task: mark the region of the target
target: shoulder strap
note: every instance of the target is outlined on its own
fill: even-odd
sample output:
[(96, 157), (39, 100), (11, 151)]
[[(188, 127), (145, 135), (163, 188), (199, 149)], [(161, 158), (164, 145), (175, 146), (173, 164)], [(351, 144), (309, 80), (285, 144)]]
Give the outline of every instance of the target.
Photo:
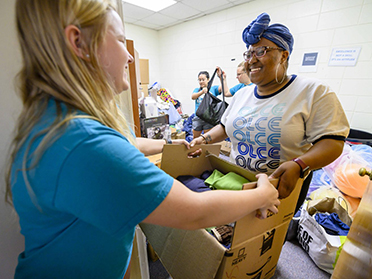
[[(214, 78), (217, 72), (217, 68), (216, 68), (210, 80), (209, 80), (207, 88), (208, 88), (208, 92), (209, 92), (211, 87), (213, 83)], [(223, 102), (225, 102), (224, 90), (223, 75), (222, 73), (221, 75), (221, 86), (222, 92)], [(223, 72), (221, 68), (219, 69), (221, 69), (221, 73)]]

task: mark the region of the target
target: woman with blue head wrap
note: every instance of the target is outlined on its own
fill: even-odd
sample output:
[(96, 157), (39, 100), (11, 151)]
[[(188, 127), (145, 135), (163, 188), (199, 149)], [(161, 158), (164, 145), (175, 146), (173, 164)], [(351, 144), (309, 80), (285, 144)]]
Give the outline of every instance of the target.
[[(221, 124), (205, 134), (203, 138), (194, 139), (191, 145), (203, 143), (214, 143), (229, 137), (232, 144), (230, 160), (238, 165), (256, 173), (265, 173), (270, 174), (272, 178), (280, 178), (278, 189), (281, 197), (285, 197), (290, 194), (299, 178), (307, 175), (310, 169), (318, 169), (332, 162), (341, 154), (345, 139), (349, 132), (349, 125), (342, 107), (335, 94), (329, 87), (318, 80), (287, 74), (288, 62), (293, 49), (294, 39), (289, 29), (282, 24), (270, 24), (270, 16), (266, 13), (262, 13), (243, 30), (242, 38), (248, 50), (243, 54), (245, 61), (245, 69), (250, 79), (255, 86), (244, 87), (235, 94), (221, 120)], [(311, 178), (310, 174), (304, 184), (297, 206), (297, 209), (305, 199)]]

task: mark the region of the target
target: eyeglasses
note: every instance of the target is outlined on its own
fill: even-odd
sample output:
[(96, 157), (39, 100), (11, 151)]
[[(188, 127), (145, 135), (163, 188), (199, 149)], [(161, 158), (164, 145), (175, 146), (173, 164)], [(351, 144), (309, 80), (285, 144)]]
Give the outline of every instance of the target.
[(243, 53), (243, 58), (244, 56), (245, 61), (249, 61), (253, 56), (254, 54), (256, 58), (259, 58), (265, 56), (266, 52), (272, 50), (284, 50), (283, 48), (275, 47), (263, 46), (259, 46), (261, 47), (258, 47), (253, 50), (249, 50)]

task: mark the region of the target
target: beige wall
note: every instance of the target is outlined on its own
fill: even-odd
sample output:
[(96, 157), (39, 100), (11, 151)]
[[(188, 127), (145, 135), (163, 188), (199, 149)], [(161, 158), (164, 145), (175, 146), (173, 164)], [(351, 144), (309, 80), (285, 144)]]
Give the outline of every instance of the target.
[(15, 93), (13, 79), (20, 66), (20, 60), (17, 39), (16, 39), (14, 19), (14, 0), (4, 0), (0, 2), (0, 32), (1, 36), (0, 49), (0, 174), (1, 178), (0, 181), (0, 277), (3, 279), (13, 278), (18, 254), (22, 251), (24, 244), (23, 237), (19, 234), (18, 220), (11, 208), (3, 202), (5, 185), (4, 180), (4, 169), (10, 141), (15, 121), (21, 109), (21, 104), (19, 99)]

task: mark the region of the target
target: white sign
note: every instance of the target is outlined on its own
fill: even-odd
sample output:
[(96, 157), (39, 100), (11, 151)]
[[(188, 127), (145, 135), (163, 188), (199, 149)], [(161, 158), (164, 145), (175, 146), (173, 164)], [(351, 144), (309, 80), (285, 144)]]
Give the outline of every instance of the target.
[(358, 48), (342, 48), (344, 49), (337, 48), (333, 48), (331, 56), (329, 62), (329, 66), (355, 66), (361, 49), (361, 47), (356, 47)]

